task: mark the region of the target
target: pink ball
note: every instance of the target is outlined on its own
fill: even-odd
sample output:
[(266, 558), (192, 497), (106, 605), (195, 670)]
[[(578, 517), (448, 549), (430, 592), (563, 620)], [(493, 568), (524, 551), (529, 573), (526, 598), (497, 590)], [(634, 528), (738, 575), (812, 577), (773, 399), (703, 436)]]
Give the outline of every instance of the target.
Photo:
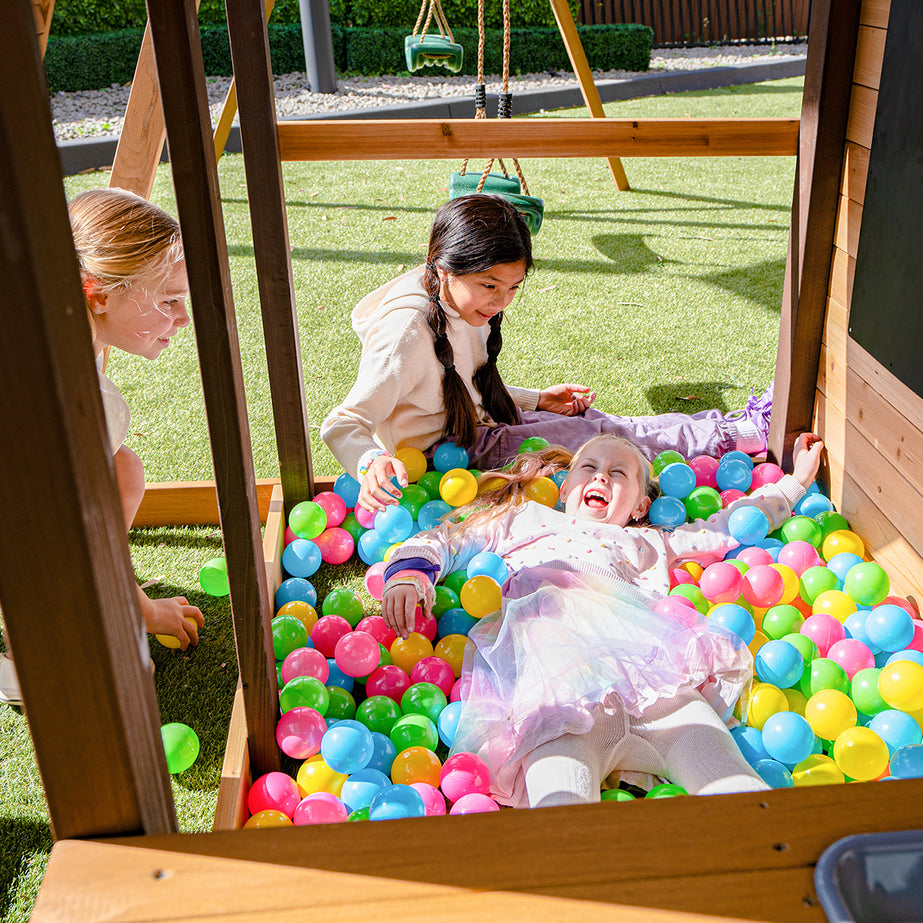
[(749, 568), (759, 565), (769, 565), (775, 562), (773, 557), (767, 549), (757, 546), (750, 546), (742, 549), (736, 556), (736, 560), (742, 561)]
[(369, 511), (362, 507), (357, 505), (354, 510), (354, 514), (359, 525), (366, 529), (370, 529), (374, 527), (375, 512)]
[(348, 812), (343, 802), (336, 796), (328, 792), (320, 791), (308, 795), (299, 803), (294, 812), (293, 821), (295, 825), (307, 825), (345, 822), (348, 816)]
[(299, 760), (307, 759), (320, 751), (321, 741), (327, 727), (325, 719), (313, 708), (298, 706), (284, 713), (277, 724), (276, 739), (279, 747), (286, 755)]
[(381, 654), (379, 643), (371, 634), (364, 631), (355, 630), (348, 633), (339, 638), (335, 645), (334, 658), (338, 667), (349, 677), (366, 677), (379, 665)]
[(300, 791), (294, 779), (283, 772), (273, 771), (258, 777), (251, 786), (248, 792), (248, 809), (251, 815), (267, 810), (274, 810), (279, 811), (291, 818), (301, 799)]
[(844, 638), (831, 644), (827, 652), (826, 656), (840, 665), (851, 679), (861, 670), (875, 667), (875, 657), (866, 644), (856, 638)]
[(325, 512), (327, 516), (327, 527), (334, 527), (339, 526), (343, 521), (347, 512), (347, 508), (344, 500), (337, 494), (332, 491), (325, 491), (315, 495), (313, 499)]
[(923, 621), (916, 619), (912, 619), (913, 623), (914, 633), (912, 641), (908, 644), (907, 649), (923, 652)]
[(696, 487), (705, 486), (717, 489), (716, 473), (719, 465), (719, 461), (712, 457), (704, 455), (700, 455), (687, 462), (696, 475)]
[(351, 557), (355, 549), (355, 543), (351, 534), (344, 529), (337, 527), (327, 529), (313, 540), (320, 550), (322, 559), (326, 563), (333, 565), (343, 564)]
[(415, 613), (414, 632), (421, 634), (431, 642), (435, 639), (437, 632), (437, 623), (435, 618), (431, 616), (425, 616), (421, 607), (418, 606)]
[(717, 562), (707, 566), (699, 578), (699, 587), (707, 600), (713, 603), (722, 603), (733, 602), (739, 598), (742, 590), (743, 576), (736, 566), (728, 562)]
[(808, 617), (801, 626), (800, 633), (810, 638), (817, 645), (820, 657), (827, 657), (827, 653), (833, 644), (845, 639), (846, 629), (838, 619), (826, 613), (818, 613)]
[(678, 596), (666, 596), (657, 601), (653, 609), (659, 613), (675, 619), (687, 627), (697, 624), (699, 619), (699, 614), (694, 605), (686, 597)]
[(912, 619), (920, 619), (920, 614), (907, 599), (892, 595), (891, 595), (882, 600), (882, 604), (889, 604), (896, 605), (904, 609), (909, 613)]
[(815, 548), (811, 543), (801, 540), (793, 540), (783, 545), (779, 550), (778, 563), (784, 564), (793, 570), (800, 577), (809, 567), (821, 566), (825, 564)]
[(327, 615), (318, 619), (311, 632), (311, 638), (315, 646), (325, 657), (330, 658), (334, 657), (336, 643), (343, 636), (353, 630), (350, 624), (343, 616), (333, 615)]
[(440, 786), (444, 795), (453, 803), (464, 796), (473, 793), (488, 795), (490, 788), (489, 769), (484, 760), (475, 754), (463, 752), (449, 757), (443, 765), (440, 776)]
[(427, 816), (442, 816), (446, 814), (446, 804), (445, 799), (439, 790), (430, 784), (425, 782), (411, 782), (410, 787), (414, 789), (422, 796)]
[(776, 464), (769, 462), (765, 462), (755, 466), (753, 470), (753, 475), (751, 485), (751, 492), (767, 484), (775, 483), (781, 479), (784, 475), (783, 470)]
[(453, 687), (449, 698), (451, 702), (461, 701), (465, 699), (470, 691), (471, 681), (470, 674), (463, 673), (456, 681)]
[(462, 796), (452, 806), (449, 813), (455, 815), (491, 812), (494, 811), (499, 811), (499, 805), (491, 798), (488, 795), (475, 792)]
[(414, 665), (410, 674), (412, 683), (429, 682), (439, 687), (448, 698), (456, 681), (453, 669), (446, 661), (438, 657), (424, 657)]
[(720, 492), (720, 496), (723, 508), (727, 508), (732, 503), (745, 497), (746, 497), (746, 493), (736, 488), (729, 488)]
[(678, 585), (684, 584), (695, 585), (696, 581), (688, 571), (682, 568), (675, 568), (670, 570), (669, 574), (670, 582), (670, 590)]
[(373, 564), (367, 569), (364, 580), (366, 589), (373, 598), (379, 601), (382, 600), (384, 584), (384, 573), (389, 563), (381, 561)]
[(778, 571), (769, 565), (754, 565), (749, 568), (743, 579), (742, 588), (742, 594), (746, 601), (757, 607), (767, 609), (777, 604), (781, 599), (785, 590), (784, 578)]
[(313, 676), (325, 684), (329, 675), (329, 665), (325, 656), (319, 651), (313, 648), (304, 647), (293, 650), (285, 658), (281, 667), (281, 676), (283, 683), (287, 683), (296, 676)]
[(367, 696), (382, 695), (388, 696), (399, 704), (404, 692), (413, 684), (410, 677), (403, 669), (392, 664), (377, 667), (370, 675), (365, 685)]
[(283, 541), (285, 546), (286, 546), (299, 537), (292, 531), (290, 527), (286, 526)]
[(364, 631), (370, 634), (381, 644), (388, 650), (396, 639), (397, 635), (387, 624), (382, 616), (366, 616), (356, 626), (356, 631)]

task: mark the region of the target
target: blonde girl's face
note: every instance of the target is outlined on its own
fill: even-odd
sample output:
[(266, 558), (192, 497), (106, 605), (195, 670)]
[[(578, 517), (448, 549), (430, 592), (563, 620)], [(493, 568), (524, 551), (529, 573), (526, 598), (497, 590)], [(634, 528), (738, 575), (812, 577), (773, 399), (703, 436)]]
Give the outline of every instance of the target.
[(180, 329), (189, 325), (190, 321), (186, 306), (188, 284), (184, 262), (180, 262), (165, 273), (161, 271), (140, 276), (127, 287), (104, 293), (94, 291), (91, 281), (88, 287), (90, 308), (94, 316), (94, 348), (98, 354), (105, 346), (113, 346), (130, 353), (150, 359), (157, 358)]
[(565, 505), (565, 512), (577, 518), (623, 526), (636, 519), (644, 518), (651, 501), (644, 492), (644, 479), (639, 454), (630, 447), (611, 440), (594, 440), (575, 456), (561, 490)]
[(471, 326), (480, 327), (488, 323), (492, 317), (509, 306), (523, 282), (526, 274), (525, 259), (510, 263), (499, 263), (482, 272), (459, 275), (453, 275), (440, 268), (438, 272), (440, 283), (440, 297), (443, 303), (455, 310), (463, 320)]

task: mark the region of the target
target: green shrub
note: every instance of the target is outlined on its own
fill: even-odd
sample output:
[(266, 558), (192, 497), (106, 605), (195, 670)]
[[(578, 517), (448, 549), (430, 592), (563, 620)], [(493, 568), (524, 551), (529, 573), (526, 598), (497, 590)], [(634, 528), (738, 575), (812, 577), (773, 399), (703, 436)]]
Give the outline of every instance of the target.
[(98, 36), (82, 35), (49, 36), (44, 62), (48, 87), (51, 92), (64, 91), (68, 92), (106, 88), (113, 84), (123, 85), (132, 81), (144, 31), (142, 28), (129, 28), (110, 32)]

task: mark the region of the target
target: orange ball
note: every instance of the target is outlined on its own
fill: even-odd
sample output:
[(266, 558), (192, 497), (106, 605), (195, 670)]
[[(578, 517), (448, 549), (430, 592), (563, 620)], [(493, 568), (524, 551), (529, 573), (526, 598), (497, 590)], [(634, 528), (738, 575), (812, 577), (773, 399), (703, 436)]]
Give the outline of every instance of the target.
[(439, 640), (436, 645), (434, 651), (435, 656), (447, 662), (452, 668), (456, 679), (460, 677), (467, 643), (467, 637), (460, 634), (448, 634)]
[(309, 637), (314, 626), (318, 619), (318, 615), (316, 609), (310, 604), (305, 601), (299, 600), (293, 600), (280, 607), (275, 615), (289, 615), (294, 616), (300, 620), (305, 626)]
[(428, 465), (427, 460), (423, 452), (413, 447), (405, 446), (396, 450), (394, 457), (403, 463), (407, 471), (408, 479), (410, 483), (415, 483), (427, 470)]
[(478, 575), (468, 579), (463, 585), (460, 592), (460, 601), (462, 606), (468, 614), (475, 618), (481, 618), (500, 609), (501, 603), (501, 590), (499, 584), (491, 577), (484, 575)]
[(525, 490), (525, 495), (529, 499), (551, 508), (555, 506), (558, 500), (559, 494), (558, 486), (550, 478), (544, 477), (539, 477), (532, 481)]
[(424, 782), (438, 789), (442, 766), (441, 762), (433, 751), (421, 746), (414, 746), (401, 751), (394, 759), (391, 769), (391, 779), (394, 784), (402, 784), (409, 785), (416, 782)]
[(392, 643), (389, 653), (393, 664), (401, 668), (409, 675), (416, 664), (425, 657), (433, 656), (434, 652), (432, 643), (423, 635), (417, 632), (411, 632), (406, 639), (398, 638)]

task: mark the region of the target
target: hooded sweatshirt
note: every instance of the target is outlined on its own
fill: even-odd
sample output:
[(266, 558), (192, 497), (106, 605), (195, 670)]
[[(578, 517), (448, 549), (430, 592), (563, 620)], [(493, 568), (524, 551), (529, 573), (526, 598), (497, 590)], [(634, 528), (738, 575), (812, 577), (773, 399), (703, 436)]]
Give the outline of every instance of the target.
[[(441, 441), (446, 418), (442, 394), (443, 368), (434, 352), (434, 334), (428, 323), (429, 299), (423, 286), (424, 266), (420, 266), (390, 281), (361, 300), (352, 313), (352, 325), (361, 342), (362, 352), (356, 381), (343, 402), (332, 410), (321, 426), (321, 437), (346, 471), (361, 481), (359, 470), (382, 448), (391, 454), (405, 445), (425, 451)], [(486, 342), (490, 327), (472, 327), (443, 303), (447, 321), (446, 332), (454, 354), (455, 369), (474, 403), (479, 425), (493, 425), (482, 404), (481, 396), (473, 381), (474, 372), (487, 360)], [(535, 410), (540, 390), (507, 387), (515, 404), (522, 410)]]

